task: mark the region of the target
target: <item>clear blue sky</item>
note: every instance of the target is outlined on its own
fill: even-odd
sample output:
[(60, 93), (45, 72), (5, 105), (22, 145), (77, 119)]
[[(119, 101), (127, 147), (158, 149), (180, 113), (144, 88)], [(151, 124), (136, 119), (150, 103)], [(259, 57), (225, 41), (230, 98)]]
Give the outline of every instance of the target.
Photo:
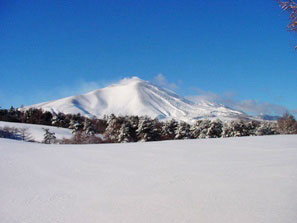
[(288, 14), (280, 14), (280, 9), (274, 0), (253, 1), (249, 0), (216, 0), (210, 1), (188, 0), (107, 0), (97, 1), (81, 0), (63, 1), (57, 0), (29, 1), (0, 0), (0, 107), (27, 105), (81, 93), (95, 87), (101, 87), (125, 77), (136, 76), (146, 80), (153, 80), (155, 76), (161, 73), (166, 77), (168, 82), (176, 83), (179, 87), (175, 90), (180, 94), (186, 96), (204, 93), (219, 95), (232, 95), (232, 99), (239, 103), (251, 101), (259, 106), (281, 105), (292, 110), (297, 108), (297, 51), (294, 51), (294, 46), (297, 42), (296, 34), (287, 32)]

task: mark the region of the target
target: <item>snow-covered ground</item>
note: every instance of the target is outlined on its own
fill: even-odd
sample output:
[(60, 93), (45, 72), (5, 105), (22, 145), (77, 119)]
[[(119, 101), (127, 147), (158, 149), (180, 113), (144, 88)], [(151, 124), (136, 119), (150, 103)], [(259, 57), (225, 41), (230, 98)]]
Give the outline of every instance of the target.
[(68, 139), (72, 137), (72, 132), (70, 129), (54, 127), (50, 126), (38, 125), (32, 124), (16, 123), (10, 122), (6, 122), (0, 121), (0, 128), (8, 127), (12, 128), (16, 128), (20, 129), (24, 128), (27, 129), (28, 133), (30, 134), (30, 138), (35, 141), (40, 142), (42, 142), (44, 138), (44, 132), (43, 128), (47, 128), (51, 131), (49, 132), (54, 132), (57, 139), (61, 139), (66, 138)]
[(31, 223), (62, 223), (89, 223), (94, 222), (111, 223), (179, 223), (183, 222), (192, 223), (297, 223), (297, 136), (265, 136), (263, 137), (252, 137), (174, 141), (145, 143), (87, 145), (48, 145), (0, 139), (0, 222), (10, 223), (14, 222)]

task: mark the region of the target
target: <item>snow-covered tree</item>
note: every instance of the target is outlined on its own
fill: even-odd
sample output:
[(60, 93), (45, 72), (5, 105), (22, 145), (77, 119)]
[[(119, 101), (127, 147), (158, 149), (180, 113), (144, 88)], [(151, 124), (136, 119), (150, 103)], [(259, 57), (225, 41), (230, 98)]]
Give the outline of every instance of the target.
[(276, 122), (272, 122), (264, 121), (262, 122), (258, 125), (258, 126), (255, 131), (255, 135), (261, 136), (264, 135), (273, 135), (278, 134), (277, 128), (277, 124)]
[(201, 131), (201, 125), (200, 127), (202, 120), (197, 120), (192, 126), (191, 124), (190, 131), (191, 138), (195, 139), (199, 138)]
[(209, 123), (209, 127), (207, 133), (207, 138), (217, 138), (221, 137), (222, 133), (223, 123), (219, 120), (213, 120)]
[(82, 131), (84, 126), (83, 123), (83, 118), (79, 115), (81, 114), (76, 114), (78, 115), (73, 115), (70, 121), (69, 128), (72, 129), (72, 133), (75, 134), (77, 132)]
[(131, 128), (135, 129), (136, 130), (137, 130), (139, 122), (139, 117), (137, 116), (125, 116), (125, 120), (129, 122), (131, 126)]
[(200, 130), (199, 138), (209, 138), (209, 129), (211, 125), (211, 121), (207, 119), (203, 120), (202, 119), (199, 126)]
[(55, 114), (52, 118), (51, 124), (54, 126), (61, 127), (66, 127), (66, 118), (64, 114), (62, 113), (57, 113), (59, 114)]
[(45, 132), (44, 135), (43, 143), (48, 144), (50, 144), (55, 143), (56, 139), (55, 133), (53, 132), (49, 132), (51, 131), (47, 128), (43, 128), (44, 132)]
[(190, 125), (188, 123), (181, 121), (180, 123), (179, 121), (177, 128), (175, 132), (175, 139), (189, 139), (191, 137), (190, 132)]
[(86, 135), (90, 136), (95, 134), (95, 128), (92, 121), (91, 120), (86, 118), (83, 125), (83, 131)]
[(245, 124), (245, 126), (247, 133), (248, 136), (256, 136), (257, 134), (257, 129), (259, 128), (260, 124), (260, 122), (258, 121), (246, 121)]
[(107, 118), (107, 127), (104, 133), (104, 136), (112, 142), (118, 142), (118, 137), (120, 129), (122, 125), (122, 119), (117, 117), (113, 114), (112, 114), (108, 117)]
[(225, 123), (224, 128), (223, 126), (223, 131), (222, 136), (225, 137), (232, 137), (247, 136), (249, 135), (249, 131), (247, 126), (245, 122), (246, 121), (240, 120), (234, 120), (228, 123)]
[(172, 120), (164, 122), (161, 127), (161, 139), (164, 140), (171, 140), (175, 138), (175, 133), (178, 126), (178, 122), (176, 120), (172, 119)]
[(146, 116), (144, 117), (140, 117), (138, 127), (136, 131), (137, 136), (139, 141), (155, 141), (160, 140), (161, 131), (161, 127), (159, 124), (158, 120), (154, 119), (154, 121)]
[(132, 137), (133, 132), (132, 127), (130, 123), (126, 121), (122, 124), (120, 129), (119, 130), (119, 134), (117, 138), (118, 142), (124, 142), (124, 143), (128, 142), (132, 142), (134, 141), (133, 139), (133, 135)]

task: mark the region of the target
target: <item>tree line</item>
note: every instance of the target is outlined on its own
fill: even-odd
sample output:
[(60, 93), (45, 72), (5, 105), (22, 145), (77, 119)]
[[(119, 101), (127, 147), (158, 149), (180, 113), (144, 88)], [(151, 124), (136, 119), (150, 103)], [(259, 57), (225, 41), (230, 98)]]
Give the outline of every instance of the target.
[[(182, 121), (177, 121), (173, 119), (165, 122), (145, 116), (116, 116), (112, 114), (101, 119), (84, 117), (79, 114), (66, 114), (62, 113), (54, 114), (50, 112), (35, 108), (31, 108), (27, 110), (20, 110), (12, 107), (9, 109), (0, 109), (0, 121), (14, 122), (52, 126), (72, 129), (73, 136), (71, 139), (53, 140), (54, 134), (45, 130), (45, 143), (51, 142), (72, 144), (111, 143), (170, 140), (186, 139), (209, 138), (248, 136), (283, 134), (297, 134), (297, 123), (293, 116), (289, 114), (285, 114), (281, 119), (276, 122), (247, 120), (235, 120), (227, 122), (223, 122), (220, 120), (197, 120), (193, 125)], [(0, 129), (0, 136), (4, 137), (6, 133), (4, 129)], [(13, 134), (9, 134), (13, 139)]]

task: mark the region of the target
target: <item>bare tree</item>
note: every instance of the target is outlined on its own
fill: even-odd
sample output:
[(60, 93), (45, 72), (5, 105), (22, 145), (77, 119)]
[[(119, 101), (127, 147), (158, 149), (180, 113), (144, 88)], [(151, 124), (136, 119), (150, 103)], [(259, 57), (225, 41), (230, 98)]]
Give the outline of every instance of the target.
[(32, 137), (31, 133), (28, 131), (28, 128), (19, 128), (18, 131), (20, 135), (21, 139), (21, 140), (26, 141), (31, 141), (33, 140)]
[(294, 117), (295, 116), (288, 114), (290, 113), (286, 113), (278, 120), (278, 124), (279, 132), (282, 134), (297, 134), (297, 122)]
[(280, 6), (283, 10), (283, 11), (287, 11), (290, 15), (290, 20), (291, 20), (289, 24), (288, 23), (288, 28), (290, 31), (294, 31), (297, 32), (297, 4), (296, 2), (292, 0), (286, 1), (282, 1), (278, 0), (278, 2)]
[(103, 139), (98, 136), (94, 135), (89, 135), (84, 132), (80, 131), (77, 131), (73, 136), (71, 139), (65, 139), (59, 140), (59, 143), (64, 144), (95, 144), (106, 143)]
[[(285, 1), (277, 0), (277, 1), (282, 9), (284, 10), (282, 11), (287, 11), (290, 15), (290, 23), (288, 25), (288, 30), (293, 32), (297, 32), (297, 3), (295, 1), (291, 0)], [(295, 46), (295, 50), (297, 50), (297, 46)]]
[(1, 128), (3, 127), (0, 127), (0, 138), (18, 139), (20, 138), (18, 133), (18, 129), (11, 127), (4, 126), (6, 127)]

